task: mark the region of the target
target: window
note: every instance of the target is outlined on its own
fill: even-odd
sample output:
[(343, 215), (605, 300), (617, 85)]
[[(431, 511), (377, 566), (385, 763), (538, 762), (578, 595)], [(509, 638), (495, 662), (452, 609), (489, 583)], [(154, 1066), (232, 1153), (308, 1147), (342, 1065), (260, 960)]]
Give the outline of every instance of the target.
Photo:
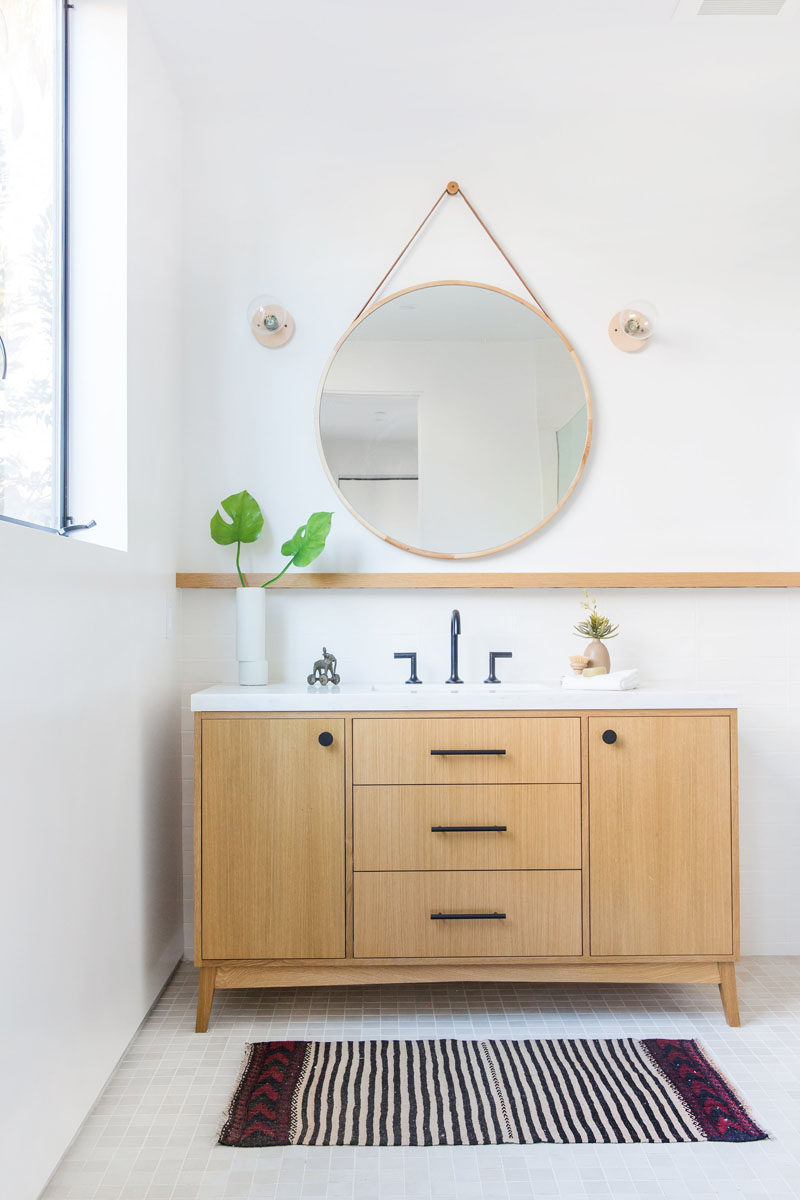
[(65, 11), (60, 0), (0, 0), (0, 338), (0, 455), (0, 517), (62, 532), (65, 521), (65, 321), (64, 283), (65, 177)]

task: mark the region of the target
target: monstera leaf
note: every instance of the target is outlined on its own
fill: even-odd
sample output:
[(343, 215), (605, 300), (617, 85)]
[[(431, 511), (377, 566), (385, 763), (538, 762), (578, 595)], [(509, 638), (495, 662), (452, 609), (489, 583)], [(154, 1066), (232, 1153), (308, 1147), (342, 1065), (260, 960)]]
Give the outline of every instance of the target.
[(247, 543), (256, 541), (263, 527), (263, 516), (257, 502), (248, 491), (244, 490), (221, 500), (221, 506), (231, 519), (230, 523), (225, 521), (218, 511), (211, 517), (210, 530), (212, 538), (217, 544), (226, 545), (243, 542)]
[[(240, 556), (241, 544), (255, 542), (262, 531), (264, 521), (258, 502), (244, 489), (222, 500), (221, 507), (230, 519), (226, 521), (219, 511), (215, 512), (210, 521), (211, 538), (219, 545), (236, 545), (236, 569), (242, 586), (248, 586), (240, 568)], [(309, 518), (281, 548), (281, 553), (290, 559), (281, 572), (260, 586), (265, 587), (279, 579), (293, 565), (304, 568), (317, 558), (324, 548), (331, 525), (332, 512), (314, 512)]]
[(294, 536), (283, 544), (281, 548), (281, 555), (292, 557), (289, 566), (293, 564), (298, 567), (305, 567), (317, 558), (324, 548), (331, 526), (332, 512), (316, 512), (311, 514), (306, 524), (298, 528)]
[(236, 544), (236, 568), (242, 586), (247, 586), (240, 567), (240, 551), (242, 542), (255, 542), (263, 529), (263, 517), (258, 503), (247, 491), (243, 490), (222, 500), (221, 506), (231, 519), (230, 523), (223, 519), (218, 510), (213, 515), (210, 522), (211, 537), (217, 544), (224, 545)]

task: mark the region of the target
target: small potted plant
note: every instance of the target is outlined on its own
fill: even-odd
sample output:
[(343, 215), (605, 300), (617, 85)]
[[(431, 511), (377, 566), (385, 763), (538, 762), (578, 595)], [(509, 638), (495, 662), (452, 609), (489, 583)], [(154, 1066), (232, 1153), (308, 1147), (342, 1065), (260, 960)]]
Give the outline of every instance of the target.
[(218, 511), (213, 514), (210, 523), (211, 538), (219, 545), (236, 545), (236, 568), (241, 586), (236, 589), (237, 635), (237, 657), (239, 661), (239, 683), (244, 684), (266, 684), (268, 680), (268, 665), (266, 657), (266, 588), (283, 576), (290, 566), (305, 567), (315, 560), (324, 549), (332, 518), (332, 512), (314, 512), (281, 547), (281, 554), (289, 559), (280, 572), (257, 587), (249, 587), (240, 566), (241, 544), (256, 542), (262, 530), (264, 521), (259, 505), (249, 492), (245, 490), (221, 500), (221, 507), (231, 520), (226, 520)]
[(576, 636), (591, 639), (584, 654), (588, 660), (588, 668), (603, 668), (606, 673), (610, 673), (610, 656), (605, 641), (618, 635), (619, 627), (598, 612), (596, 599), (589, 597), (588, 591), (584, 589), (584, 599), (580, 604), (589, 614), (573, 627)]

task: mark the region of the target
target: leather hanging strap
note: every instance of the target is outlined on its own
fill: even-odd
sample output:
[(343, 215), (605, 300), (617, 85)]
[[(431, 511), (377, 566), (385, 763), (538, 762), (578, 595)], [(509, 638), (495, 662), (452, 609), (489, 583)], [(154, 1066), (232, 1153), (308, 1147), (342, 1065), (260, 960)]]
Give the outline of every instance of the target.
[(546, 310), (470, 202), (456, 181), (451, 181), (447, 185), (403, 248), (357, 314), (355, 320), (359, 319), (390, 276), (446, 195), (460, 195), (462, 199), (501, 255), (522, 284), (544, 316), (550, 319)]

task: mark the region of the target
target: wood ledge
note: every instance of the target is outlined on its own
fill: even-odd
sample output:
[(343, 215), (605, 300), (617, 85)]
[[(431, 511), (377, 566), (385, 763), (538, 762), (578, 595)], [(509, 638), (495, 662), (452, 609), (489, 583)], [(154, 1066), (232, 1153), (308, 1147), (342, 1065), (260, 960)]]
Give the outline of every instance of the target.
[[(494, 572), (408, 573), (314, 573), (298, 572), (286, 575), (270, 586), (281, 590), (348, 589), (531, 589), (563, 588), (567, 589), (650, 588), (800, 588), (800, 571), (794, 572), (660, 572), (622, 573), (498, 573)], [(175, 585), (180, 589), (232, 589), (240, 585), (236, 573), (199, 573), (177, 572)], [(246, 576), (249, 586), (259, 586), (271, 578), (271, 574), (254, 574)]]

